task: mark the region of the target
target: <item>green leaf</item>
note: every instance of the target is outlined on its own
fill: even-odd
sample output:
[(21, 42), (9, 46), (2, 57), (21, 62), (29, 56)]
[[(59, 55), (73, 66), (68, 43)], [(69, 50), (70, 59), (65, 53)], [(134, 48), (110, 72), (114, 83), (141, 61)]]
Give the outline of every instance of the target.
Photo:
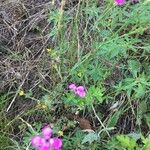
[(88, 134), (87, 134), (82, 141), (82, 145), (83, 144), (87, 142), (89, 142), (90, 145), (93, 141), (97, 141), (99, 137), (97, 133), (92, 132)]
[(103, 90), (100, 88), (93, 86), (91, 86), (88, 90), (86, 97), (86, 100), (85, 100), (87, 104), (91, 104), (93, 101), (95, 99), (99, 101), (101, 104), (103, 101)]
[(129, 68), (131, 72), (134, 77), (137, 77), (137, 73), (140, 72), (140, 63), (138, 61), (134, 60), (129, 60), (128, 63)]
[(101, 89), (97, 87), (92, 86), (89, 90), (89, 91), (93, 98), (95, 97), (96, 98), (99, 100), (101, 100), (102, 96), (103, 96), (102, 89)]
[(127, 135), (137, 141), (138, 140), (141, 138), (141, 134), (139, 133), (138, 133), (132, 132), (134, 133), (130, 133)]
[(150, 128), (150, 113), (147, 113), (145, 117), (146, 118), (146, 122), (149, 128)]
[(130, 150), (135, 150), (136, 147), (137, 149), (137, 145), (135, 140), (125, 135), (119, 135), (116, 137), (118, 141), (119, 141), (121, 146), (124, 148), (126, 148)]
[(143, 140), (144, 146), (142, 149), (143, 150), (150, 150), (150, 137), (148, 138), (147, 138)]
[(119, 112), (116, 112), (109, 118), (108, 123), (108, 127), (114, 127), (116, 125), (121, 114), (121, 111), (117, 111)]
[(143, 95), (145, 94), (145, 87), (141, 84), (139, 83), (137, 88), (135, 89), (136, 95), (135, 93), (135, 98), (139, 98)]

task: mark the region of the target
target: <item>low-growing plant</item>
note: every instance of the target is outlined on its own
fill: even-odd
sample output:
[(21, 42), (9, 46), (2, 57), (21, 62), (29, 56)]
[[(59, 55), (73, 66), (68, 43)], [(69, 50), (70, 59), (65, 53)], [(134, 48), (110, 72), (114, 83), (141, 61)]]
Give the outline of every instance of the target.
[(149, 150), (150, 146), (150, 139), (149, 137), (145, 138), (145, 137), (139, 134), (135, 133), (130, 133), (132, 134), (124, 135), (118, 135), (114, 137), (109, 141), (108, 140), (107, 146), (106, 144), (107, 149), (114, 150), (125, 150), (123, 149), (130, 150)]
[(68, 93), (67, 92), (63, 98), (63, 100), (66, 105), (70, 105), (80, 107), (89, 106), (95, 102), (96, 101), (98, 103), (102, 103), (104, 99), (103, 96), (103, 90), (101, 86), (101, 88), (99, 87), (91, 86), (90, 88), (86, 89), (82, 86), (75, 87), (77, 86), (74, 84), (72, 84), (69, 86), (70, 90)]

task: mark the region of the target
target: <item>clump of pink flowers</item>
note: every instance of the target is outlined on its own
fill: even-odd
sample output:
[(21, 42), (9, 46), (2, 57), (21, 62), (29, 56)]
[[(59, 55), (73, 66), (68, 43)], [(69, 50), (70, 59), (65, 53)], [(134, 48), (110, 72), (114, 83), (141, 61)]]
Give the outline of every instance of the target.
[(115, 4), (118, 5), (124, 5), (125, 4), (125, 0), (114, 0)]
[(82, 86), (75, 86), (77, 85), (73, 83), (69, 85), (69, 89), (72, 91), (78, 96), (82, 98), (84, 98), (86, 95), (85, 88)]
[(37, 135), (33, 137), (32, 136), (31, 142), (32, 146), (38, 150), (61, 150), (62, 146), (62, 139), (61, 139), (57, 137), (53, 137), (52, 134), (52, 130), (49, 126), (45, 126), (42, 130), (42, 134), (41, 135)]
[[(120, 5), (120, 6), (125, 4), (126, 2), (126, 0), (114, 0), (114, 2), (116, 5)], [(130, 4), (135, 4), (139, 2), (139, 0), (130, 0)]]

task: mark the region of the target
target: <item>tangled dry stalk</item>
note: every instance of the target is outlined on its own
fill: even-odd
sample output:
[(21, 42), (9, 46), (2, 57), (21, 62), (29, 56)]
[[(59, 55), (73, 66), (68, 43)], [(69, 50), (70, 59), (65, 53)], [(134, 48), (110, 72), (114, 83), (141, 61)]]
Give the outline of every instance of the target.
[(28, 76), (24, 84), (26, 88), (34, 88), (42, 81), (46, 82), (46, 78), (49, 73), (43, 61), (50, 62), (44, 53), (46, 47), (47, 48), (50, 43), (49, 33), (50, 25), (48, 21), (47, 22), (48, 16), (48, 10), (52, 7), (52, 2), (48, 0), (34, 0), (30, 1), (26, 0), (16, 0), (14, 1), (8, 0), (6, 1), (1, 1), (0, 4), (0, 52), (0, 60), (1, 58), (0, 67), (0, 72), (1, 70), (0, 77), (1, 78), (0, 85), (0, 91), (3, 92), (7, 90), (9, 91), (16, 88), (16, 84), (19, 86), (24, 78), (27, 74), (29, 72)]

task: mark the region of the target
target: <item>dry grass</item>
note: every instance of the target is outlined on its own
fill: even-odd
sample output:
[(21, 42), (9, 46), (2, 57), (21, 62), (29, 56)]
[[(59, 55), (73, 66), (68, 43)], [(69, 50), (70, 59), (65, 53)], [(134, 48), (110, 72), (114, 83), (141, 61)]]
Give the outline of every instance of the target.
[(31, 88), (35, 88), (39, 83), (43, 82), (47, 82), (49, 75), (46, 64), (50, 64), (50, 60), (46, 57), (45, 52), (46, 48), (50, 45), (49, 30), (50, 26), (47, 20), (48, 16), (48, 11), (52, 6), (51, 2), (45, 0), (45, 1), (36, 0), (32, 1), (25, 0), (23, 1), (6, 1), (1, 3), (0, 8), (0, 42), (1, 46), (0, 47), (1, 51), (0, 55), (1, 61), (0, 66), (1, 76), (0, 91), (3, 92), (7, 90), (10, 91), (18, 85), (20, 85), (25, 77), (26, 79), (23, 85), (26, 85), (26, 88), (30, 89)]

